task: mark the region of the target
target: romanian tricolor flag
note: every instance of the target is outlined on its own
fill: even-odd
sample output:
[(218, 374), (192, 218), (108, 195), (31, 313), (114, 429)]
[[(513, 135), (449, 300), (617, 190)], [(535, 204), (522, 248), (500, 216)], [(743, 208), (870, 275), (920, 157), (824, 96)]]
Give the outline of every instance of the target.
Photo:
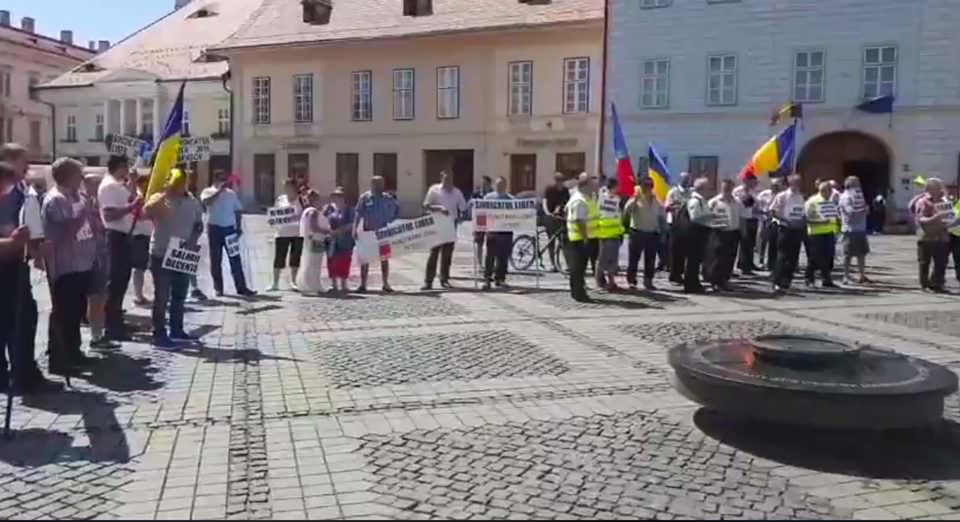
[(622, 197), (626, 198), (633, 195), (636, 181), (628, 150), (616, 109), (615, 105), (612, 105), (613, 133), (613, 140), (615, 156), (617, 163), (618, 194)]
[(758, 176), (787, 171), (792, 169), (795, 154), (796, 122), (784, 129), (760, 147), (740, 173), (741, 181), (749, 175)]
[(161, 136), (154, 148), (154, 162), (145, 198), (149, 198), (150, 196), (163, 190), (171, 171), (176, 165), (179, 153), (183, 120), (183, 109), (185, 82), (181, 84), (178, 94), (169, 114)]
[(648, 175), (654, 183), (654, 194), (661, 203), (665, 202), (669, 191), (671, 178), (668, 170), (664, 162), (652, 142), (648, 148)]

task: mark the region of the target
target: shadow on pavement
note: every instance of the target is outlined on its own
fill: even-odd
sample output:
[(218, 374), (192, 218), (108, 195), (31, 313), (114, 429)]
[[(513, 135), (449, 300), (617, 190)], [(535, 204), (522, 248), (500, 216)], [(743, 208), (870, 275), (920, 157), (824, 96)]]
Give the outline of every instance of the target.
[(184, 346), (182, 350), (176, 352), (176, 355), (203, 359), (205, 362), (214, 363), (251, 362), (268, 361), (272, 360), (294, 362), (302, 362), (302, 360), (295, 358), (276, 355), (263, 354), (259, 349), (228, 349), (211, 347), (200, 345)]
[(825, 430), (773, 424), (733, 418), (702, 408), (694, 416), (695, 425), (708, 436), (722, 443), (758, 457), (788, 465), (822, 472), (878, 479), (960, 480), (960, 424), (947, 420), (937, 427), (913, 430), (868, 431), (864, 430)]
[(236, 315), (248, 316), (249, 315), (254, 315), (258, 313), (282, 309), (283, 307), (279, 305), (273, 304), (268, 304), (261, 306), (255, 306), (241, 310), (236, 312)]
[[(88, 447), (69, 447), (67, 452), (47, 453), (48, 457), (55, 460), (79, 460), (97, 462), (126, 462), (130, 460), (130, 450), (125, 434), (120, 427), (114, 411), (118, 404), (111, 400), (103, 393), (72, 389), (59, 393), (25, 397), (21, 403), (25, 406), (62, 415), (80, 415), (90, 444)], [(62, 443), (60, 436), (53, 436), (54, 443)], [(14, 436), (16, 441), (20, 435), (18, 431)], [(26, 430), (35, 436), (34, 430)]]
[(101, 359), (82, 377), (90, 384), (107, 390), (119, 392), (150, 391), (159, 389), (163, 384), (152, 377), (160, 370), (154, 365), (155, 360), (147, 353), (142, 357), (135, 357), (119, 349), (110, 351), (100, 351)]

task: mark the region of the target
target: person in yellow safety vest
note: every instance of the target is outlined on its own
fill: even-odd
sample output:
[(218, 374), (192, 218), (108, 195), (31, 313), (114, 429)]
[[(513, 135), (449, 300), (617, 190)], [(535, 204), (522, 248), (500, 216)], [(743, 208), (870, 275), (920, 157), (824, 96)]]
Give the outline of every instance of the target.
[(618, 183), (616, 178), (611, 177), (606, 180), (605, 186), (600, 189), (597, 200), (597, 208), (598, 216), (596, 236), (599, 240), (599, 255), (597, 264), (596, 277), (598, 286), (612, 292), (620, 289), (614, 280), (619, 268), (619, 256), (624, 230), (621, 217), (620, 204), (621, 199), (617, 193)]
[(955, 273), (957, 281), (960, 282), (960, 198), (959, 196), (955, 202), (954, 211), (954, 216), (958, 218), (953, 224), (948, 225), (948, 229), (950, 233), (949, 245), (955, 268)]
[[(832, 273), (834, 262), (838, 225), (839, 211), (836, 203), (831, 200), (832, 188), (829, 181), (822, 181), (818, 187), (819, 192), (808, 199), (805, 205), (805, 213), (810, 244), (809, 260), (821, 274), (823, 287), (830, 288), (836, 287), (832, 280)], [(807, 272), (807, 287), (811, 287), (815, 284), (813, 272)]]
[(577, 190), (572, 193), (566, 207), (568, 240), (566, 246), (566, 252), (570, 273), (569, 284), (572, 298), (580, 302), (591, 302), (586, 290), (585, 279), (586, 266), (589, 254), (589, 240), (596, 237), (596, 226), (599, 219), (599, 206), (594, 196), (595, 192), (594, 183), (588, 174), (582, 172), (577, 181)]

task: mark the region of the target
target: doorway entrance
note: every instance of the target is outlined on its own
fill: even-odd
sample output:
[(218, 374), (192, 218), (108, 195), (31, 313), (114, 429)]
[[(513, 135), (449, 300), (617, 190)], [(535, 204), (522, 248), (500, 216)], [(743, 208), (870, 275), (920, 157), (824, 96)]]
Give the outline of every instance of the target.
[(515, 195), (526, 191), (536, 191), (536, 164), (537, 158), (536, 154), (512, 154), (510, 157), (510, 184), (508, 190)]
[(424, 150), (425, 182), (424, 192), (432, 185), (439, 182), (441, 171), (445, 171), (452, 175), (454, 184), (467, 198), (473, 192), (474, 180), (474, 151), (469, 149), (457, 149), (455, 150)]
[(886, 194), (890, 186), (890, 171), (891, 159), (887, 147), (880, 139), (864, 133), (852, 131), (842, 131), (822, 135), (809, 142), (803, 149), (798, 159), (797, 169), (803, 178), (805, 193), (812, 194), (815, 190), (814, 183), (817, 178), (824, 180), (834, 180), (841, 185), (846, 176), (857, 176), (860, 180), (865, 199), (870, 202), (878, 194)]
[(276, 175), (276, 159), (274, 154), (254, 154), (254, 197), (257, 204), (266, 207), (270, 207), (274, 206)]

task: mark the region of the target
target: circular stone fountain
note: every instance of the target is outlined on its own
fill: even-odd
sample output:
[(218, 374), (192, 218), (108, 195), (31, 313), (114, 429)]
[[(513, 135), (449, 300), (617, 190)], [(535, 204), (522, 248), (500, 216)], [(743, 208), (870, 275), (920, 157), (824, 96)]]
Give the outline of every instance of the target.
[(783, 423), (828, 428), (858, 428), (879, 429), (906, 428), (937, 424), (943, 416), (944, 397), (958, 391), (958, 376), (951, 371), (931, 362), (863, 345), (851, 345), (826, 337), (803, 335), (768, 335), (749, 340), (733, 340), (684, 343), (669, 350), (669, 362), (676, 372), (675, 385), (679, 391), (697, 403), (726, 414)]

